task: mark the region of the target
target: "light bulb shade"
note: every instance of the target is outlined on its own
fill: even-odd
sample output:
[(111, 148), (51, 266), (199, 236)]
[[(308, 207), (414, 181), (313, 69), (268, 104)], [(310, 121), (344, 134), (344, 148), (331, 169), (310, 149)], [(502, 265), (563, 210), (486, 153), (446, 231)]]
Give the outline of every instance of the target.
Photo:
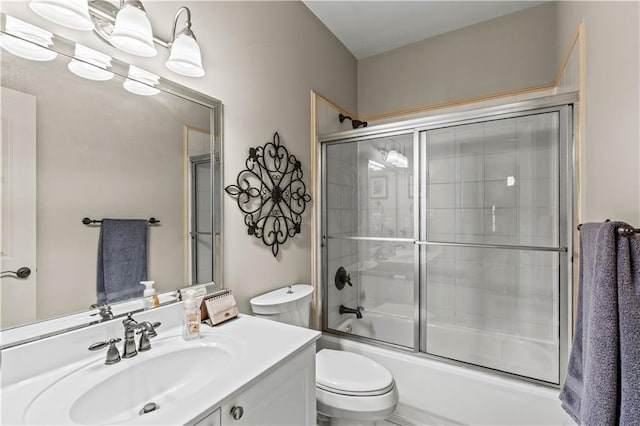
[(399, 153), (394, 149), (390, 151), (389, 151), (385, 160), (387, 162), (393, 165), (395, 165), (399, 160)]
[(37, 61), (49, 61), (57, 58), (57, 53), (46, 48), (53, 45), (53, 34), (43, 29), (10, 16), (6, 16), (6, 33), (0, 34), (0, 46), (7, 51), (13, 54), (26, 59)]
[(111, 58), (110, 56), (90, 48), (84, 46), (80, 44), (76, 44), (75, 51), (75, 58), (71, 60), (68, 65), (68, 69), (75, 74), (86, 79), (98, 81), (105, 81), (113, 78), (114, 74), (106, 69), (111, 67)]
[(31, 0), (29, 6), (33, 12), (50, 21), (69, 28), (86, 31), (93, 30), (94, 25), (89, 14), (88, 4), (87, 0)]
[(135, 94), (145, 96), (150, 96), (158, 94), (161, 91), (153, 86), (159, 84), (159, 76), (131, 65), (129, 69), (128, 77), (123, 84), (123, 87), (128, 91)]
[(408, 168), (408, 158), (403, 154), (399, 154), (399, 159), (397, 163), (394, 165), (399, 168)]
[(194, 37), (183, 32), (176, 37), (172, 45), (169, 58), (165, 64), (170, 70), (179, 74), (191, 77), (201, 77), (206, 75), (202, 65), (201, 52), (198, 44)]
[(126, 3), (117, 14), (112, 33), (109, 40), (112, 45), (125, 52), (139, 56), (148, 57), (152, 57), (156, 55), (157, 51), (154, 45), (152, 29), (150, 22), (145, 11), (134, 6)]

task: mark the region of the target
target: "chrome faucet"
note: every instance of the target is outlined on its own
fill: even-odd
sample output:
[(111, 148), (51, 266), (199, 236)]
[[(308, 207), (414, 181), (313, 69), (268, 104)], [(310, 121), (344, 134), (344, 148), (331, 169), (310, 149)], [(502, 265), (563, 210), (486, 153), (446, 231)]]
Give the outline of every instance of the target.
[(97, 304), (92, 304), (91, 306), (90, 304), (90, 309), (99, 309), (99, 312), (91, 314), (89, 315), (92, 316), (100, 315), (101, 319), (104, 320), (108, 320), (113, 319), (113, 314), (111, 308), (112, 307), (108, 305), (104, 305), (100, 306)]
[(341, 315), (346, 313), (355, 314), (357, 319), (362, 319), (361, 307), (357, 307), (356, 309), (345, 307), (344, 305), (340, 305), (339, 310), (339, 312)]
[[(124, 345), (122, 358), (129, 358), (137, 355), (138, 351), (148, 351), (151, 347), (150, 338), (157, 336), (155, 329), (162, 324), (159, 322), (151, 323), (147, 321), (139, 323), (129, 314), (123, 322), (125, 333)], [(135, 336), (135, 330), (140, 329), (138, 334), (142, 334), (139, 341), (138, 349), (136, 349)]]

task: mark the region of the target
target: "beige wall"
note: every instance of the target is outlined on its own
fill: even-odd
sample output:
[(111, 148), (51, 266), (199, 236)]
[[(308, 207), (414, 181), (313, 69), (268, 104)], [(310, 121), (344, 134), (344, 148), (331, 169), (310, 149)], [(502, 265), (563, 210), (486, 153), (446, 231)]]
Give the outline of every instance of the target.
[[(1, 10), (68, 37), (219, 99), (224, 103), (224, 186), (234, 183), (238, 172), (242, 169), (250, 147), (263, 144), (271, 139), (274, 132), (279, 131), (282, 143), (302, 162), (305, 184), (310, 182), (310, 147), (309, 140), (310, 118), (310, 89), (315, 90), (351, 110), (356, 110), (356, 60), (301, 2), (235, 2), (201, 1), (173, 2), (148, 0), (144, 3), (157, 35), (167, 40), (174, 13), (182, 5), (188, 6), (193, 14), (192, 27), (201, 45), (206, 76), (200, 79), (191, 79), (173, 74), (164, 67), (168, 51), (160, 48), (158, 57), (151, 59), (132, 57), (109, 47), (92, 34), (65, 29), (41, 19), (29, 10), (26, 2), (3, 2)], [(311, 232), (309, 207), (303, 217), (302, 233), (282, 247), (277, 258), (273, 257), (269, 248), (256, 239), (249, 236), (234, 199), (224, 193), (224, 285), (233, 290), (243, 312), (250, 312), (248, 300), (258, 294), (295, 282), (311, 282)]]
[(358, 112), (360, 116), (428, 104), (433, 104), (506, 91), (526, 88), (551, 83), (555, 77), (556, 67), (555, 49), (556, 35), (555, 1), (457, 30), (359, 61), (358, 66)]
[(607, 218), (627, 221), (636, 227), (640, 226), (640, 134), (640, 89), (639, 84), (640, 68), (639, 64), (640, 48), (640, 3), (636, 1), (622, 2), (605, 1), (593, 2), (575, 2), (563, 1), (558, 3), (558, 27), (557, 58), (559, 62), (578, 24), (584, 19), (586, 30), (586, 44), (585, 129), (582, 158), (582, 221), (601, 221)]

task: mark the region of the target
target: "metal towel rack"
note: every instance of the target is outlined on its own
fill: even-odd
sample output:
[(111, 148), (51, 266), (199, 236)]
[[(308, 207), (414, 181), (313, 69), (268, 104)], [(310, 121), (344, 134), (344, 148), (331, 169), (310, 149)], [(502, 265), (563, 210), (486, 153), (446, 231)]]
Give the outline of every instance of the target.
[[(621, 226), (616, 229), (618, 235), (628, 237), (636, 234), (640, 234), (640, 228), (634, 228), (630, 226)], [(579, 232), (582, 225), (583, 224), (578, 224), (580, 225), (577, 225), (577, 229)], [(604, 222), (609, 222), (610, 220), (608, 219)]]
[[(102, 220), (97, 220), (86, 217), (81, 220), (84, 225), (99, 224), (103, 222)], [(148, 219), (148, 223), (151, 225), (155, 225), (160, 223), (160, 220), (157, 219), (153, 217), (152, 217)]]

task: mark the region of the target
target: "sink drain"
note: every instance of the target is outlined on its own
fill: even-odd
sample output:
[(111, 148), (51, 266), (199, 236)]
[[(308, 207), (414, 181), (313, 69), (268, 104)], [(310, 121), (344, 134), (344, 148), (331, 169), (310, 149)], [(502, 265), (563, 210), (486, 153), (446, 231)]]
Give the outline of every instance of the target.
[(152, 412), (160, 408), (161, 407), (157, 404), (153, 402), (148, 402), (150, 403), (145, 404), (143, 408), (140, 410), (139, 414), (142, 415)]

